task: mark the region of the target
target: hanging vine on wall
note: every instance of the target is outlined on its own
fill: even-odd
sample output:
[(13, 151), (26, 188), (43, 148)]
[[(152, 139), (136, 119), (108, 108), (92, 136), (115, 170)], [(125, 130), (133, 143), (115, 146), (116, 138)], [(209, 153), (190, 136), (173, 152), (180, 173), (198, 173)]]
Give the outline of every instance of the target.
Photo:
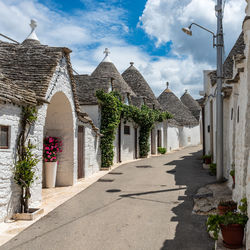
[(120, 94), (116, 92), (105, 93), (103, 90), (99, 90), (95, 93), (101, 105), (101, 132), (103, 135), (101, 141), (102, 167), (109, 167), (113, 164), (114, 152), (113, 147), (114, 149), (113, 143), (115, 138), (116, 130), (120, 122), (122, 116), (126, 121), (133, 121), (140, 126), (140, 130), (139, 141), (140, 157), (146, 157), (148, 154), (150, 146), (149, 145), (149, 138), (151, 130), (156, 122), (160, 122), (173, 117), (167, 112), (162, 112), (158, 110), (154, 110), (144, 105), (140, 109), (132, 105), (126, 105), (122, 103)]
[(36, 157), (31, 151), (36, 147), (30, 143), (31, 142), (26, 143), (31, 128), (34, 123), (37, 119), (37, 111), (36, 107), (27, 106), (22, 108), (21, 120), (20, 132), (17, 141), (17, 161), (15, 165), (14, 175), (14, 179), (17, 184), (21, 187), (21, 195), (20, 199), (21, 205), (21, 212), (25, 213), (29, 212), (29, 198), (31, 197), (30, 186), (34, 181), (35, 177), (35, 173), (34, 168), (39, 161)]

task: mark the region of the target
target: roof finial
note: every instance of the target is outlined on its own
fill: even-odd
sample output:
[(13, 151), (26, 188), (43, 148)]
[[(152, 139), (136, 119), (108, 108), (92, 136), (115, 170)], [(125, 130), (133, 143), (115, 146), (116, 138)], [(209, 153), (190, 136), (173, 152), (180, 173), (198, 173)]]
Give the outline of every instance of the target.
[(169, 82), (166, 82), (167, 90), (169, 87)]
[(130, 62), (130, 65), (133, 66), (134, 64), (134, 62)]
[(110, 52), (108, 48), (105, 48), (104, 52), (103, 52), (107, 57), (110, 53)]
[(30, 25), (31, 29), (31, 33), (29, 35), (26, 39), (26, 40), (28, 39), (35, 40), (39, 41), (39, 40), (35, 32), (35, 30), (37, 26), (37, 24), (36, 20), (32, 19), (31, 20)]
[(188, 89), (185, 89), (185, 93), (189, 92), (188, 91)]
[(110, 58), (109, 57), (110, 52), (108, 48), (105, 48), (104, 52), (102, 52), (106, 55), (105, 56), (102, 62), (111, 62)]

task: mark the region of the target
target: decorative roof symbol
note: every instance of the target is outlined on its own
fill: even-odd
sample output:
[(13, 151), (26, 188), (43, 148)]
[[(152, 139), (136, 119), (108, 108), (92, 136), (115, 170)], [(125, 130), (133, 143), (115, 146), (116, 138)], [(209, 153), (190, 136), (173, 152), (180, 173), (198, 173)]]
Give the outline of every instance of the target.
[(167, 90), (169, 87), (169, 82), (166, 82)]
[(35, 32), (36, 26), (37, 28), (37, 24), (36, 20), (32, 19), (31, 20), (30, 26), (31, 28), (31, 32), (27, 38), (26, 39), (26, 40), (31, 39), (31, 40), (35, 40), (39, 41), (39, 40)]
[(102, 52), (106, 55), (105, 56), (102, 62), (111, 62), (110, 58), (109, 57), (110, 52), (108, 48), (105, 48), (104, 52)]
[(134, 64), (134, 62), (130, 62), (130, 65), (133, 66)]

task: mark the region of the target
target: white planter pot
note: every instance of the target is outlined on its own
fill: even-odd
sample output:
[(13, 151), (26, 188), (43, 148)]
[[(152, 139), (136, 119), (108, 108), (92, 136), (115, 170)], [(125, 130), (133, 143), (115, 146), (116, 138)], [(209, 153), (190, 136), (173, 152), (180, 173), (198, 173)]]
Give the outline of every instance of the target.
[(45, 162), (45, 172), (46, 186), (47, 188), (51, 188), (55, 187), (56, 180), (57, 166), (57, 162)]

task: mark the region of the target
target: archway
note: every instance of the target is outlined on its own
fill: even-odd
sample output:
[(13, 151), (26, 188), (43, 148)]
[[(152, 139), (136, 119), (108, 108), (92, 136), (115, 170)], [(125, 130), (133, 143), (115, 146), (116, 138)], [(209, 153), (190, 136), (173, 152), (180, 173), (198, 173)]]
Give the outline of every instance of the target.
[[(66, 95), (62, 92), (57, 92), (52, 98), (49, 105), (48, 105), (45, 123), (44, 132), (44, 137), (49, 136), (58, 137), (62, 140), (63, 146), (63, 150), (60, 154), (58, 159), (59, 163), (58, 164), (56, 182), (56, 186), (68, 186), (73, 185), (74, 181), (74, 130), (72, 109), (71, 105)], [(43, 187), (45, 182), (43, 177)]]

